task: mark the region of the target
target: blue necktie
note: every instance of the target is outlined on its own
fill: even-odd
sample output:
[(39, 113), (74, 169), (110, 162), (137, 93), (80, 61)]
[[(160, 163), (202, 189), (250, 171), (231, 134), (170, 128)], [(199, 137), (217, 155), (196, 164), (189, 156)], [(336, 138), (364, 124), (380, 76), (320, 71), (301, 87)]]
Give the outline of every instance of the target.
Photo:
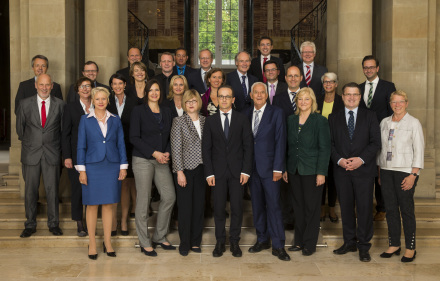
[(179, 75), (183, 75), (184, 73), (184, 68), (182, 67), (178, 67), (180, 73), (179, 74)]
[(225, 115), (224, 126), (224, 133), (227, 140), (228, 138), (229, 129), (229, 125), (228, 114), (230, 113), (223, 113), (224, 117)]
[(355, 130), (354, 123), (354, 113), (353, 111), (349, 111), (349, 115), (350, 115), (348, 122), (348, 126), (349, 136), (351, 140), (353, 138), (354, 130)]
[(292, 102), (292, 108), (294, 112), (296, 111), (297, 107), (295, 102), (296, 92), (289, 92), (293, 95)]
[(248, 94), (247, 88), (246, 85), (246, 76), (243, 75), (241, 78), (242, 78), (242, 86), (245, 98), (247, 98)]

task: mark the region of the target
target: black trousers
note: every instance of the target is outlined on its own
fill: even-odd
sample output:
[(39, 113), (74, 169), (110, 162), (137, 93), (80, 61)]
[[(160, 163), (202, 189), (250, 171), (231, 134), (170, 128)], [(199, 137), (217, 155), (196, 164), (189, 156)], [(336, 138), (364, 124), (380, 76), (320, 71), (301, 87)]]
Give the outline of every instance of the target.
[(238, 243), (240, 239), (241, 230), (243, 214), (242, 206), (244, 187), (240, 183), (240, 179), (233, 177), (228, 169), (226, 173), (222, 178), (215, 178), (215, 185), (212, 190), (214, 198), (214, 212), (215, 230), (216, 240), (221, 243), (225, 243), (226, 238), (225, 223), (226, 223), (225, 210), (228, 192), (229, 192), (231, 213), (230, 226), (230, 242), (234, 242)]
[(401, 244), (400, 240), (401, 236), (401, 218), (402, 218), (405, 240), (405, 245), (406, 249), (415, 249), (416, 244), (415, 240), (416, 228), (416, 223), (414, 205), (414, 193), (419, 177), (417, 177), (412, 188), (409, 190), (402, 190), (401, 181), (410, 174), (402, 172), (382, 169), (380, 171), (382, 187), (382, 193), (385, 205), (389, 239), (389, 246), (399, 247)]
[(292, 204), (293, 200), (293, 194), (292, 189), (291, 189), (289, 184), (281, 180), (280, 189), (280, 204), (282, 212), (283, 219), (283, 223), (286, 224), (293, 224), (295, 223), (294, 212)]
[(333, 166), (332, 162), (330, 162), (328, 170), (328, 175), (326, 178), (325, 184), (324, 184), (323, 188), (321, 204), (323, 206), (325, 205), (326, 193), (328, 193), (328, 206), (331, 207), (335, 207), (337, 196), (336, 187), (333, 172)]
[(377, 176), (375, 179), (375, 189), (376, 207), (376, 211), (379, 212), (386, 212), (386, 210), (383, 197), (381, 185), (380, 185)]
[[(204, 223), (205, 184), (207, 182), (205, 181), (203, 165), (199, 165), (193, 170), (183, 170), (188, 184), (184, 187), (177, 185), (176, 188), (177, 203), (179, 211), (178, 214), (178, 228), (180, 240), (180, 250), (184, 250), (188, 251), (192, 246), (200, 247), (201, 243)], [(176, 184), (177, 182), (177, 174), (174, 174)]]
[(316, 175), (309, 175), (289, 174), (287, 175), (289, 176), (288, 180), (293, 191), (293, 205), (295, 217), (295, 226), (294, 245), (297, 246), (303, 247), (311, 251), (315, 251), (319, 234), (320, 218), (320, 206), (323, 186), (316, 186)]
[(82, 221), (83, 217), (82, 191), (82, 187), (79, 181), (79, 173), (75, 170), (77, 169), (71, 168), (73, 169), (67, 169), (71, 185), (71, 216), (72, 220), (78, 221)]

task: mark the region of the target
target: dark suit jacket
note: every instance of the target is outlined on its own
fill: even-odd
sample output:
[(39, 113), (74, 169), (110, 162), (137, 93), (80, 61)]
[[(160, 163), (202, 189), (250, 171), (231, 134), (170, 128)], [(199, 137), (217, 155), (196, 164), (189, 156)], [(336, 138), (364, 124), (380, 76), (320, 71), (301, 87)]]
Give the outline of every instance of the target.
[(282, 109), (287, 123), (287, 119), (291, 114), (292, 116), (295, 112), (293, 111), (292, 104), (288, 91), (288, 89), (286, 89), (286, 90), (280, 93), (275, 95), (273, 99), (273, 105), (278, 107)]
[(236, 110), (242, 112), (252, 105), (251, 99), (249, 94), (251, 90), (252, 85), (256, 82), (258, 82), (258, 79), (254, 76), (248, 73), (247, 72), (248, 86), (248, 95), (246, 98), (243, 92), (242, 83), (242, 79), (238, 75), (237, 70), (235, 70), (227, 74), (226, 79), (226, 84), (230, 85), (232, 87), (234, 94), (235, 98), (235, 102), (234, 102)]
[[(261, 55), (257, 57), (252, 59), (251, 64), (249, 71), (249, 73), (256, 77), (258, 77), (257, 78), (259, 82), (263, 82), (263, 74), (261, 66)], [(275, 57), (271, 55), (270, 59), (276, 61), (278, 66), (278, 68), (280, 71), (280, 73), (277, 80), (285, 82), (285, 70), (284, 65), (281, 58)]]
[[(285, 169), (286, 139), (286, 131), (285, 120), (283, 112), (280, 108), (272, 106), (266, 103), (266, 107), (262, 116), (260, 114), (260, 122), (256, 136), (254, 138), (254, 167), (256, 167), (256, 171), (261, 178), (273, 178), (273, 171), (280, 171), (284, 173)], [(254, 108), (248, 108), (246, 113), (252, 125), (252, 121)]]
[[(132, 84), (132, 80), (129, 74), (130, 68), (131, 67), (127, 67), (122, 69), (121, 69), (116, 72), (124, 76), (127, 81), (127, 84)], [(148, 80), (152, 78), (155, 74), (154, 70), (147, 68), (147, 74), (149, 79)]]
[(195, 89), (200, 95), (204, 94), (207, 90), (209, 88), (205, 88), (204, 82), (203, 81), (201, 77), (201, 68), (197, 69), (194, 69), (187, 77), (189, 89)]
[[(321, 77), (327, 72), (328, 72), (327, 68), (324, 66), (318, 65), (314, 62), (314, 67), (310, 84), (310, 88), (312, 88), (315, 94), (315, 96), (323, 95), (324, 93), (323, 84), (322, 86)], [(306, 73), (304, 73), (303, 64), (302, 62), (301, 64), (297, 65), (300, 69), (303, 74), (303, 79), (300, 84), (300, 88), (307, 87), (308, 87), (305, 78), (306, 80)]]
[[(275, 90), (275, 94), (274, 99), (275, 97), (275, 96), (280, 94), (284, 92), (287, 92), (288, 86), (286, 82), (281, 82), (283, 81), (278, 80), (278, 82), (277, 86)], [(270, 104), (270, 97), (269, 99), (270, 93), (270, 86), (269, 82), (266, 83), (268, 94), (268, 101)]]
[[(184, 73), (185, 79), (186, 77), (188, 81), (188, 77), (190, 73), (191, 75), (191, 73), (196, 71), (195, 69), (187, 65), (186, 65)], [(176, 64), (173, 68), (173, 72), (172, 76), (177, 75), (178, 75), (177, 65)]]
[(206, 177), (213, 175), (217, 178), (224, 177), (228, 168), (234, 178), (239, 178), (241, 173), (251, 175), (252, 170), (253, 156), (253, 139), (251, 125), (246, 115), (233, 110), (230, 123), (229, 135), (226, 140), (221, 122), (220, 111), (206, 119), (202, 140), (202, 152), (205, 174)]
[[(333, 106), (332, 111), (331, 113), (335, 113), (345, 108), (343, 101), (341, 96), (336, 93), (335, 94), (334, 102)], [(324, 95), (320, 95), (316, 97), (317, 101), (318, 110), (322, 113), (323, 105), (325, 97), (325, 93)]]
[[(390, 105), (390, 96), (392, 92), (396, 91), (394, 83), (379, 79), (379, 81), (375, 91), (370, 109), (376, 113), (379, 123), (386, 117), (391, 116), (393, 112)], [(367, 108), (364, 100), (364, 96), (366, 81), (358, 86), (360, 86), (361, 98), (360, 107)]]
[(55, 97), (50, 97), (50, 105), (44, 129), (41, 125), (41, 121), (37, 98), (37, 94), (20, 101), (17, 111), (16, 118), (16, 130), (18, 137), (22, 142), (21, 157), (22, 164), (29, 165), (37, 165), (41, 160), (42, 154), (50, 165), (59, 165), (61, 158), (61, 139), (62, 123), (64, 107), (64, 101)]
[(171, 111), (167, 106), (160, 105), (160, 111), (162, 115), (163, 124), (163, 128), (161, 131), (160, 127), (149, 106), (142, 104), (135, 107), (132, 111), (130, 123), (130, 141), (133, 146), (133, 156), (149, 159), (155, 159), (152, 155), (155, 151), (166, 152), (171, 153), (170, 140), (170, 133), (172, 122), (171, 115)]
[[(72, 84), (69, 89), (69, 90), (66, 101), (67, 103), (71, 103), (75, 101), (79, 101), (79, 94), (74, 90), (75, 84)], [(109, 90), (110, 92), (110, 87), (100, 83), (96, 81), (96, 87), (103, 87)]]
[[(20, 101), (24, 99), (32, 96), (37, 94), (37, 91), (35, 87), (35, 78), (31, 78), (31, 79), (20, 82), (19, 86), (15, 100), (15, 109), (14, 111), (16, 115), (17, 113), (18, 106), (20, 102)], [(51, 95), (52, 97), (56, 97), (62, 100), (63, 100), (63, 97), (60, 85), (58, 83), (54, 82), (53, 83), (53, 88), (51, 91)]]
[(161, 88), (161, 94), (164, 95), (162, 101), (163, 103), (169, 93), (169, 88), (171, 80), (171, 79), (174, 75), (173, 72), (170, 76), (166, 77), (163, 73), (160, 73), (152, 78), (152, 79), (156, 79), (159, 83)]
[(63, 159), (72, 159), (73, 165), (77, 165), (77, 153), (78, 131), (79, 125), (82, 115), (86, 115), (81, 105), (79, 100), (66, 104), (64, 108), (63, 120), (62, 143), (62, 155)]
[(166, 98), (164, 100), (163, 98), (162, 105), (163, 105), (170, 108), (171, 112), (171, 116), (172, 120), (176, 117), (178, 117), (177, 109), (176, 108), (175, 104), (173, 100), (170, 100)]
[[(381, 146), (381, 137), (379, 124), (375, 113), (371, 111), (361, 108), (359, 108), (355, 124), (355, 129), (352, 140), (350, 140), (345, 113), (345, 109), (329, 115), (329, 122), (331, 133), (331, 158), (334, 165), (334, 173), (343, 176), (351, 173), (352, 176), (361, 177), (373, 177), (377, 176), (376, 156)], [(360, 157), (365, 163), (357, 169), (353, 171), (346, 171), (336, 163), (342, 158), (348, 159), (352, 157)]]

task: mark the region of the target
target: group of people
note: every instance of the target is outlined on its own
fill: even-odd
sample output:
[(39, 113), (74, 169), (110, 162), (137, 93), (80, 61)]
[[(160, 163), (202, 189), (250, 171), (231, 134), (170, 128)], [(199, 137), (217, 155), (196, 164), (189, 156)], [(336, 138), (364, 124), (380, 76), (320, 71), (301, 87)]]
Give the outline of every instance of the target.
[[(253, 254), (272, 247), (272, 254), (284, 262), (291, 259), (285, 249), (285, 230), (294, 223), (295, 237), (289, 251), (300, 251), (307, 257), (316, 251), (320, 222), (325, 220), (325, 199), (328, 198), (329, 217), (332, 222), (339, 222), (334, 207), (338, 197), (341, 210), (344, 244), (333, 252), (338, 255), (359, 251), (359, 259), (368, 263), (373, 231), (373, 191), (376, 186), (376, 205), (381, 205), (375, 216), (386, 214), (389, 236), (389, 247), (380, 257), (387, 258), (400, 254), (400, 233), (402, 216), (406, 249), (401, 262), (409, 262), (415, 259), (415, 233), (414, 192), (420, 170), (424, 163), (424, 138), (420, 122), (406, 111), (409, 104), (407, 94), (378, 77), (379, 63), (375, 57), (367, 55), (361, 63), (367, 81), (359, 85), (353, 82), (344, 85), (341, 96), (337, 92), (338, 82), (337, 75), (314, 63), (316, 48), (313, 42), (304, 42), (300, 47), (303, 64), (285, 69), (281, 60), (271, 55), (273, 40), (264, 36), (258, 41), (259, 57), (252, 59), (248, 52), (239, 52), (234, 59), (237, 69), (227, 74), (220, 68), (212, 68), (213, 53), (205, 48), (199, 52), (200, 69), (194, 69), (187, 65), (187, 51), (181, 47), (173, 54), (166, 52), (160, 55), (161, 73), (152, 77), (151, 70), (143, 63), (139, 49), (133, 48), (128, 51), (129, 68), (122, 69), (110, 77), (108, 87), (96, 81), (99, 69), (95, 62), (86, 62), (81, 78), (71, 87), (65, 105), (58, 85), (47, 75), (48, 59), (40, 54), (31, 59), (35, 77), (20, 84), (16, 99), (17, 133), (22, 143), (22, 158), (25, 193), (26, 222), (21, 237), (30, 237), (36, 230), (36, 207), (40, 174), (42, 174), (48, 203), (48, 228), (55, 235), (62, 235), (58, 217), (58, 186), (61, 157), (68, 170), (72, 188), (72, 219), (77, 222), (79, 236), (89, 236), (88, 257), (97, 260), (96, 229), (98, 206), (102, 204), (102, 218), (104, 234), (103, 250), (108, 256), (117, 257), (110, 240), (117, 232), (117, 203), (122, 203), (121, 235), (129, 235), (127, 217), (134, 216), (142, 254), (157, 257), (156, 247), (166, 250), (177, 249), (166, 238), (175, 201), (180, 241), (179, 252), (184, 257), (192, 251), (200, 254), (204, 219), (205, 203), (213, 202), (216, 244), (212, 256), (221, 257), (226, 249), (226, 202), (230, 201), (229, 249), (234, 257), (243, 256), (239, 245), (243, 213), (243, 195), (248, 185), (250, 191), (257, 241), (248, 251)], [(151, 192), (155, 185), (160, 195), (155, 231), (151, 238), (149, 232)], [(86, 225), (83, 224), (83, 205), (86, 206)]]

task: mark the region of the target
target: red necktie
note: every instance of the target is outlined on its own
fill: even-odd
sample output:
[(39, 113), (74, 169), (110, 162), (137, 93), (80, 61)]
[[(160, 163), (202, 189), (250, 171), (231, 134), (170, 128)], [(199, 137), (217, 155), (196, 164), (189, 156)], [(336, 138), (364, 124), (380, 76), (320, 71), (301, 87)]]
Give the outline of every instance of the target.
[(306, 80), (307, 86), (309, 86), (311, 81), (311, 73), (310, 66), (308, 65), (305, 66), (307, 67)]
[(264, 68), (264, 64), (267, 60), (269, 58), (265, 57), (263, 59), (263, 72), (262, 70), (263, 78), (263, 82), (266, 83), (267, 81), (267, 79), (265, 75)]
[(46, 114), (45, 101), (42, 101), (41, 114), (42, 127), (44, 128), (46, 121)]

